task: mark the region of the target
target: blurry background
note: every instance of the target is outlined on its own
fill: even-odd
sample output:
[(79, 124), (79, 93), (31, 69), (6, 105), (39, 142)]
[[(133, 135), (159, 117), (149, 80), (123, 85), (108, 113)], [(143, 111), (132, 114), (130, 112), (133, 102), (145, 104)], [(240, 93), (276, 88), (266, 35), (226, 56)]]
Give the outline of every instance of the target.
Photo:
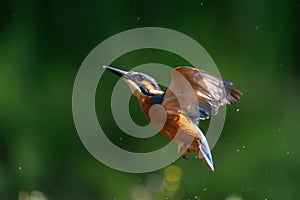
[[(297, 199), (300, 194), (300, 189), (299, 112), (300, 90), (298, 46), (300, 4), (297, 0), (255, 1), (221, 1), (217, 3), (208, 0), (198, 1), (106, 1), (33, 1), (4, 0), (0, 2), (0, 199), (29, 199), (35, 197), (39, 199), (212, 199), (236, 200), (241, 199)], [(77, 71), (87, 54), (97, 45), (107, 38), (122, 31), (143, 26), (153, 26), (169, 28), (184, 33), (199, 42), (208, 52), (214, 60), (223, 76), (234, 82), (236, 86), (244, 92), (244, 96), (236, 106), (229, 107), (225, 124), (220, 140), (212, 151), (216, 170), (213, 174), (202, 162), (192, 156), (189, 160), (179, 159), (170, 166), (154, 172), (142, 174), (130, 174), (117, 171), (102, 164), (89, 154), (81, 142), (74, 126), (71, 107), (72, 88)], [(135, 146), (141, 150), (149, 151), (166, 142), (165, 138), (159, 135), (154, 138), (156, 142), (143, 142), (128, 136), (115, 125), (109, 106), (111, 91), (118, 78), (106, 72), (96, 97), (97, 114), (106, 130), (112, 133), (108, 137), (122, 148), (129, 149)], [(114, 65), (126, 69), (148, 62), (164, 63), (173, 67), (186, 63), (177, 57), (158, 50), (139, 50), (120, 57)], [(132, 98), (130, 109), (133, 119), (141, 124), (146, 124), (134, 98)], [(203, 122), (204, 130), (208, 122)]]

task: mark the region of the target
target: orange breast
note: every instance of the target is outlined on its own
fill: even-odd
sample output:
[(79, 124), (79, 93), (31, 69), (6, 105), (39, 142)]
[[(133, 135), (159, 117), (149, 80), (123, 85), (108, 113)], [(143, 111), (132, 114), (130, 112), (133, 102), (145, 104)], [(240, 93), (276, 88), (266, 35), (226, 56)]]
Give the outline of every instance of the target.
[[(160, 107), (165, 110), (164, 111), (166, 114), (166, 120), (162, 128), (158, 129), (154, 124), (154, 126), (159, 132), (170, 140), (172, 140), (178, 144), (178, 145), (185, 144), (187, 145), (192, 144), (189, 148), (189, 152), (193, 152), (198, 153), (199, 151), (198, 140), (199, 142), (199, 135), (197, 132), (197, 130), (191, 120), (182, 115), (179, 111), (169, 110), (165, 108), (167, 107), (162, 106)], [(152, 114), (151, 112), (151, 117), (150, 119), (149, 111), (152, 104), (152, 98), (150, 97), (146, 97), (142, 99), (139, 99), (139, 103), (142, 110), (148, 120), (151, 121), (151, 118), (155, 118), (156, 113)], [(158, 110), (157, 115), (162, 115), (160, 111), (159, 112)], [(160, 117), (162, 116), (157, 116)]]

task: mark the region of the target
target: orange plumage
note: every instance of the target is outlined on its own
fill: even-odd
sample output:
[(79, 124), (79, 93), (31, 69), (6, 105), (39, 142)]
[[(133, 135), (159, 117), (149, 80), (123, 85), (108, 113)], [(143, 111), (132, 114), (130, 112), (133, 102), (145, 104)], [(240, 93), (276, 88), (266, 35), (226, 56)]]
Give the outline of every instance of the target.
[[(155, 80), (151, 77), (145, 74), (136, 72), (127, 72), (110, 67), (105, 67), (106, 69), (123, 78), (130, 87), (133, 93), (138, 99), (141, 108), (146, 117), (158, 131), (170, 140), (172, 140), (178, 144), (178, 152), (185, 158), (186, 153), (196, 153), (212, 171), (214, 168), (212, 158), (208, 144), (204, 135), (198, 127), (198, 121), (206, 119), (212, 115), (216, 115), (220, 106), (229, 105), (237, 103), (242, 95), (242, 92), (234, 88), (232, 83), (209, 73), (195, 68), (187, 67), (178, 67), (172, 70), (170, 84), (165, 93), (161, 90)], [(150, 112), (153, 107), (154, 112)]]

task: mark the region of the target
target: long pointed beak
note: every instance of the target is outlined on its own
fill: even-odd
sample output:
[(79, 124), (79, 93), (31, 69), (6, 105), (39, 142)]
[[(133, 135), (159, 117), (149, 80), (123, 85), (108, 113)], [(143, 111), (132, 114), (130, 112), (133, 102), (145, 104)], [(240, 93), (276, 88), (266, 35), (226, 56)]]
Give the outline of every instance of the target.
[(137, 91), (140, 93), (142, 93), (145, 95), (152, 96), (159, 95), (163, 95), (164, 93), (164, 92), (157, 90), (153, 89), (149, 92), (143, 84), (135, 80), (134, 76), (131, 75), (132, 72), (128, 72), (118, 69), (108, 66), (103, 66), (103, 68), (113, 73), (118, 76), (123, 78), (123, 79), (128, 85), (133, 93), (137, 96), (137, 93), (134, 92)]
[(126, 76), (127, 72), (122, 70), (118, 69), (108, 66), (103, 66), (103, 68), (117, 75), (117, 76), (126, 78)]
[(103, 66), (103, 68), (109, 71), (122, 78), (123, 78), (123, 80), (127, 83), (131, 90), (133, 94), (138, 94), (136, 93), (134, 92), (136, 91), (141, 92), (141, 89), (138, 87), (140, 87), (139, 83), (134, 80), (134, 79), (128, 72), (118, 69), (108, 66)]

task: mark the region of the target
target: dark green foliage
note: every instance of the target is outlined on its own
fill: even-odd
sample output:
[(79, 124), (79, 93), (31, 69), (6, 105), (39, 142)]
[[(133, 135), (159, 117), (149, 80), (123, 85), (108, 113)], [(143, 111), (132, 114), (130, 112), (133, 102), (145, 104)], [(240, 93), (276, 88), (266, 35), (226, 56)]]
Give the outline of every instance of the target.
[[(223, 3), (214, 3), (210, 1), (114, 1), (33, 1), (5, 0), (0, 3), (0, 199), (16, 199), (20, 191), (24, 191), (21, 196), (36, 190), (42, 192), (50, 199), (132, 199), (138, 195), (155, 199), (189, 199), (297, 199), (300, 195), (299, 189), (300, 183), (299, 167), (300, 163), (299, 139), (300, 100), (299, 61), (297, 43), (299, 33), (299, 2), (290, 0), (266, 1), (215, 1)], [(166, 27), (183, 33), (198, 41), (208, 52), (216, 63), (224, 78), (233, 81), (236, 87), (243, 91), (244, 95), (238, 104), (228, 108), (226, 122), (220, 139), (212, 152), (216, 171), (211, 173), (200, 160), (190, 157), (189, 162), (181, 158), (174, 163), (178, 168), (167, 169), (145, 174), (127, 174), (110, 168), (97, 161), (85, 148), (79, 138), (73, 123), (71, 104), (73, 82), (82, 61), (93, 48), (108, 37), (125, 30), (145, 26)], [(97, 115), (107, 132), (111, 133), (108, 137), (121, 148), (139, 152), (146, 152), (159, 148), (168, 142), (163, 136), (158, 135), (145, 140), (134, 138), (123, 133), (114, 123), (110, 107), (110, 98), (113, 86), (117, 82), (118, 78), (107, 73), (98, 88), (96, 98)], [(190, 65), (186, 60), (168, 52), (148, 49), (128, 53), (114, 62), (114, 66), (125, 70), (137, 65), (151, 62), (162, 63), (175, 67), (179, 65)], [(136, 101), (131, 99), (130, 111), (134, 121), (142, 125), (146, 123)], [(175, 170), (178, 179), (169, 181), (168, 176), (170, 170)], [(207, 122), (199, 122), (202, 126), (207, 127)], [(157, 183), (157, 188), (150, 183)]]

